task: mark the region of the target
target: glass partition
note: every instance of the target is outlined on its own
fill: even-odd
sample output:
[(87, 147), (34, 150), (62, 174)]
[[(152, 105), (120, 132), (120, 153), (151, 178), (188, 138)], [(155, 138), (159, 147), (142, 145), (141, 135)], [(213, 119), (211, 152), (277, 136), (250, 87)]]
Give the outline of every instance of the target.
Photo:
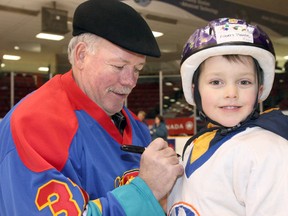
[[(146, 119), (153, 119), (158, 113), (166, 119), (181, 119), (181, 121), (186, 118), (193, 120), (193, 133), (200, 129), (204, 124), (199, 118), (197, 114), (197, 110), (186, 102), (183, 93), (180, 75), (167, 75), (160, 72), (158, 75), (140, 76), (137, 85), (129, 96), (126, 103), (127, 107), (136, 114), (141, 110), (146, 111)], [(26, 95), (38, 88), (51, 78), (49, 74), (22, 73), (6, 72), (0, 72), (0, 119), (19, 101)], [(287, 112), (288, 108), (288, 73), (276, 73), (274, 85), (270, 94), (266, 101), (260, 106), (261, 110), (266, 110), (275, 107)], [(170, 127), (181, 127), (183, 126), (176, 123)], [(193, 118), (196, 113), (196, 119)]]

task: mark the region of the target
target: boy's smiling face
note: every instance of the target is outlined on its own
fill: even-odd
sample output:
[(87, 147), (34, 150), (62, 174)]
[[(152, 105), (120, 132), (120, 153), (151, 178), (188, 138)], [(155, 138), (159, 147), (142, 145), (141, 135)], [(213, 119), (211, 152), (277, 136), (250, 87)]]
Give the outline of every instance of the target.
[[(205, 114), (211, 119), (226, 127), (231, 127), (236, 125), (247, 118), (247, 117), (252, 111), (256, 100), (258, 89), (257, 77), (254, 64), (252, 57), (244, 56), (240, 56), (240, 59), (233, 61), (227, 59), (222, 56), (215, 56), (207, 59), (202, 65), (199, 80), (199, 90), (201, 97), (202, 107)], [(260, 97), (263, 88), (262, 85), (259, 89), (259, 93), (258, 97)]]

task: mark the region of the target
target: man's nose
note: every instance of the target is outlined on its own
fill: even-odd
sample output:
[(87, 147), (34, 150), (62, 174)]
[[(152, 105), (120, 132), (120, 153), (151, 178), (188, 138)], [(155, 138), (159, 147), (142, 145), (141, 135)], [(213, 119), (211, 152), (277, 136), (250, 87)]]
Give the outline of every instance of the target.
[(121, 72), (120, 83), (123, 85), (128, 86), (132, 88), (134, 88), (136, 85), (138, 78), (138, 72), (135, 72), (135, 69), (131, 67), (127, 67), (122, 71)]

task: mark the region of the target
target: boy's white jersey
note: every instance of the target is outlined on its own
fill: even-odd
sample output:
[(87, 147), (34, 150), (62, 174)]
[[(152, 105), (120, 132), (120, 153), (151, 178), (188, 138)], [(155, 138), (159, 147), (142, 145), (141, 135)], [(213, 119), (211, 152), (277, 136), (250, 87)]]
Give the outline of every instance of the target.
[(288, 216), (288, 142), (285, 138), (265, 129), (258, 127), (252, 127), (233, 134), (209, 148), (210, 149), (194, 162), (190, 164), (191, 152), (193, 147), (193, 143), (186, 149), (183, 163), (185, 170), (184, 176), (178, 179), (171, 193), (168, 198), (167, 211), (169, 216), (229, 216)]

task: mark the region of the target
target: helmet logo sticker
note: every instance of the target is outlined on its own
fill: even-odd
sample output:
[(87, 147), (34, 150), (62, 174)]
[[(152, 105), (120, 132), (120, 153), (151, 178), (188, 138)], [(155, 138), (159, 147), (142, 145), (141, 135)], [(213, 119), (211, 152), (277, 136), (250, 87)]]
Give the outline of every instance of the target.
[(215, 26), (215, 31), (217, 44), (219, 44), (229, 42), (234, 42), (232, 41), (239, 42), (245, 42), (252, 43), (254, 42), (253, 37), (253, 31), (252, 29), (247, 27), (247, 25), (238, 24), (230, 23), (225, 23), (225, 24), (217, 26)]

